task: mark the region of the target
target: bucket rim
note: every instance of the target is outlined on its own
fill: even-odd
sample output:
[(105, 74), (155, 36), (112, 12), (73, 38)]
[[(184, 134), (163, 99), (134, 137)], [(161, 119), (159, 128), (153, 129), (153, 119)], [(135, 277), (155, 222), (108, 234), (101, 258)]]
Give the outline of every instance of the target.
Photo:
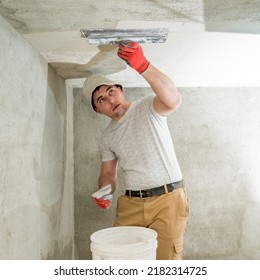
[[(150, 241), (156, 239), (157, 241), (157, 237), (158, 235), (156, 231), (152, 229), (139, 226), (114, 226), (116, 227), (111, 227), (102, 229), (95, 232), (91, 234), (90, 239), (92, 243), (98, 245), (102, 245), (102, 244), (97, 242), (94, 240), (93, 240), (95, 236), (103, 232), (110, 231), (108, 230), (112, 231), (115, 230), (119, 228), (124, 229), (129, 229), (130, 228), (134, 230), (135, 229), (144, 229), (150, 231), (150, 233), (153, 233), (153, 236), (152, 236)], [(124, 248), (131, 247), (134, 245), (132, 244), (117, 244), (116, 247)], [(142, 246), (148, 243), (146, 242), (148, 241), (142, 241), (134, 243), (136, 247), (137, 246)], [(116, 246), (114, 245), (108, 244), (104, 245), (108, 248), (113, 248)]]

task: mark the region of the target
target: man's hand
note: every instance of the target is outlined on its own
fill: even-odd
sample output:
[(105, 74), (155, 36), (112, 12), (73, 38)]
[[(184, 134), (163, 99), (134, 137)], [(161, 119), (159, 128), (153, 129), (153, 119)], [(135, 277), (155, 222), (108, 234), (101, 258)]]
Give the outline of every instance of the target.
[(144, 73), (147, 69), (149, 67), (150, 63), (146, 58), (143, 53), (142, 47), (137, 43), (135, 42), (127, 41), (123, 41), (119, 44), (119, 48), (117, 53), (120, 58), (126, 61), (126, 63), (134, 69), (140, 74)]
[(112, 189), (112, 187), (110, 184), (106, 186), (99, 189), (99, 190), (92, 194), (92, 198), (93, 196), (95, 199), (96, 204), (100, 207), (104, 209), (108, 209), (110, 206), (112, 202), (113, 196), (111, 193)]

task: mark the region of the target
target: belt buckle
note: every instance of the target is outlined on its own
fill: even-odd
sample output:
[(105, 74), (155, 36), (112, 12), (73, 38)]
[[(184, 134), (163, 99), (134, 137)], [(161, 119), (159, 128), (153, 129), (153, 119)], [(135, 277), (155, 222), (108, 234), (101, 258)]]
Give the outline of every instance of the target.
[(142, 190), (139, 190), (140, 198), (143, 199), (142, 192)]

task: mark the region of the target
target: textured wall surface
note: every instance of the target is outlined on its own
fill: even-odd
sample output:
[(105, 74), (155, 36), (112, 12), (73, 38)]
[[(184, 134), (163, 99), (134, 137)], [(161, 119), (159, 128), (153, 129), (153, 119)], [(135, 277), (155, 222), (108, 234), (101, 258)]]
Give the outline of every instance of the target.
[[(168, 123), (175, 145), (176, 151), (184, 176), (189, 197), (191, 212), (185, 237), (184, 259), (260, 259), (260, 218), (259, 214), (260, 206), (260, 175), (258, 169), (260, 165), (260, 101), (259, 88), (180, 88), (184, 100), (177, 112), (168, 118)], [(75, 179), (75, 242), (78, 252), (78, 259), (91, 259), (91, 253), (89, 249), (90, 239), (90, 234), (102, 228), (110, 227), (113, 222), (117, 196), (123, 192), (120, 178), (112, 207), (108, 211), (99, 209), (92, 200), (91, 193), (96, 189), (100, 168), (101, 160), (97, 141), (99, 140), (102, 129), (106, 126), (108, 119), (103, 116), (97, 116), (85, 105), (81, 95), (81, 90), (74, 90)], [(149, 89), (126, 89), (126, 96), (130, 99), (134, 99), (150, 93)]]
[(259, 172), (260, 160), (260, 88), (197, 88), (195, 89), (183, 89), (183, 103), (178, 112), (169, 119), (169, 124), (176, 142), (176, 147), (185, 178), (190, 200), (191, 214), (187, 230), (185, 254), (187, 258), (200, 259), (260, 259), (260, 244), (260, 218), (258, 214), (260, 209), (260, 176)]
[(69, 180), (64, 174), (66, 163), (66, 116), (66, 92), (65, 83), (26, 41), (0, 17), (0, 39), (1, 43), (0, 54), (0, 125), (1, 129), (0, 142), (0, 259), (48, 259), (71, 258), (73, 253), (73, 241), (74, 237), (73, 220), (73, 190), (67, 182)]

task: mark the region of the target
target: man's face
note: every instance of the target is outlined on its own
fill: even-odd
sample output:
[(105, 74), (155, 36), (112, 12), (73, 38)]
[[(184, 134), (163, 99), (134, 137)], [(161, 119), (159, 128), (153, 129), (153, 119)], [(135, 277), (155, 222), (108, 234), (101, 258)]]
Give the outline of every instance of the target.
[(94, 102), (96, 112), (103, 114), (113, 119), (114, 120), (118, 120), (123, 116), (126, 111), (128, 107), (127, 108), (126, 102), (124, 98), (123, 92), (120, 87), (118, 87), (114, 85), (110, 86), (111, 85), (102, 85), (99, 89), (94, 92), (93, 97), (93, 104)]

